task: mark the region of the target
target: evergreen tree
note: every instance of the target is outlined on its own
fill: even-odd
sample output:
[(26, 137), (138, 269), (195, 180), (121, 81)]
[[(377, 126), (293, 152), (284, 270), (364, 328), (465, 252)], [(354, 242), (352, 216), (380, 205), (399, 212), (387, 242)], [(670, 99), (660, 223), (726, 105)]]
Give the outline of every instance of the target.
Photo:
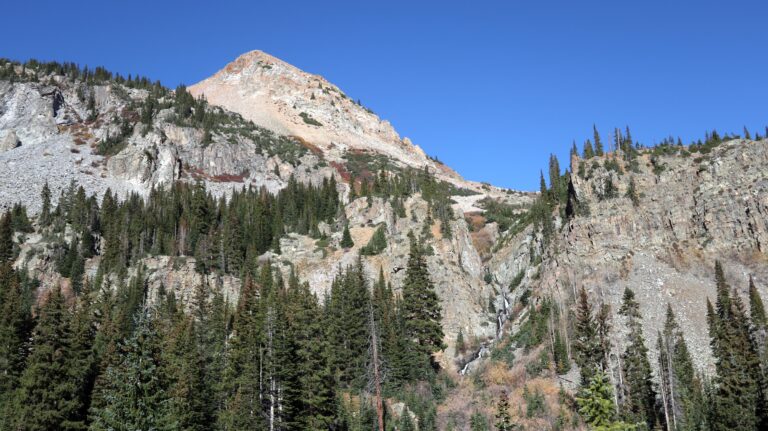
[(626, 431), (635, 430), (634, 426), (615, 420), (616, 411), (613, 399), (613, 392), (607, 377), (603, 371), (599, 370), (590, 378), (588, 385), (583, 387), (576, 399), (578, 406), (578, 411), (587, 424), (595, 431)]
[(629, 330), (627, 347), (622, 356), (622, 372), (624, 376), (623, 397), (621, 408), (622, 416), (628, 421), (634, 423), (643, 423), (647, 424), (648, 429), (652, 429), (656, 422), (655, 407), (656, 394), (653, 388), (652, 373), (648, 357), (648, 352), (642, 332), (642, 317), (639, 310), (639, 304), (635, 298), (634, 292), (630, 289), (625, 288), (620, 314), (626, 317)]
[(510, 406), (507, 393), (504, 389), (500, 395), (496, 408), (495, 421), (495, 427), (497, 431), (513, 431), (518, 428), (513, 422), (510, 412)]
[(602, 156), (604, 155), (604, 151), (602, 142), (596, 126), (593, 123), (593, 134), (595, 151), (595, 155), (598, 156)]
[(737, 430), (755, 430), (764, 416), (764, 403), (761, 392), (762, 378), (760, 371), (758, 355), (750, 334), (750, 328), (745, 308), (739, 296), (731, 293), (725, 278), (723, 269), (720, 263), (716, 261), (715, 272), (717, 294), (716, 311), (708, 303), (708, 316), (712, 349), (716, 360), (716, 371), (712, 427), (714, 431)]
[(130, 430), (170, 430), (176, 428), (179, 424), (172, 422), (166, 382), (162, 370), (159, 336), (147, 312), (143, 311), (137, 316), (133, 333), (125, 342), (120, 344), (116, 363), (105, 370), (107, 384), (102, 390), (101, 398), (104, 404), (90, 411), (91, 430), (119, 429)]
[(668, 304), (666, 320), (663, 332), (658, 335), (659, 366), (660, 384), (659, 390), (665, 421), (671, 430), (692, 431), (704, 429), (705, 423), (705, 409), (701, 383), (696, 375), (690, 355), (682, 333), (676, 321), (672, 308)]
[(327, 430), (333, 421), (335, 410), (335, 390), (333, 376), (328, 359), (330, 345), (326, 341), (321, 310), (316, 297), (311, 293), (308, 284), (299, 284), (294, 274), (291, 278), (290, 287), (290, 302), (295, 307), (292, 311), (291, 329), (293, 333), (299, 367), (299, 379), (301, 410), (297, 415), (296, 425), (299, 429), (314, 430)]
[(421, 244), (417, 243), (414, 237), (411, 237), (409, 257), (402, 291), (403, 299), (403, 308), (405, 323), (405, 335), (413, 344), (413, 348), (422, 358), (416, 357), (415, 368), (426, 365), (432, 354), (445, 348), (443, 341), (444, 336), (441, 324), (441, 306), (433, 284), (431, 280)]
[(573, 347), (576, 354), (576, 361), (581, 369), (581, 374), (582, 384), (587, 384), (595, 374), (597, 370), (603, 368), (603, 358), (596, 330), (596, 325), (593, 317), (592, 310), (586, 290), (582, 287), (577, 301), (575, 329), (575, 338), (573, 342)]
[(380, 225), (375, 231), (368, 244), (361, 249), (361, 255), (376, 255), (382, 252), (387, 246), (385, 225)]
[(464, 330), (460, 329), (457, 335), (455, 345), (456, 355), (465, 353), (466, 349), (466, 345), (464, 340), (463, 331)]
[(27, 342), (33, 325), (29, 305), (26, 300), (25, 293), (18, 275), (12, 268), (10, 264), (0, 264), (0, 298), (2, 299), (0, 311), (0, 429), (11, 429), (14, 415), (12, 409), (13, 395), (18, 386), (20, 377), (24, 369), (27, 352)]
[(583, 158), (586, 160), (591, 158), (595, 155), (593, 147), (591, 142), (588, 138), (584, 143), (583, 152)]
[(168, 413), (172, 423), (184, 430), (208, 430), (214, 428), (215, 407), (212, 390), (206, 375), (207, 365), (206, 358), (201, 349), (195, 321), (187, 316), (179, 322), (176, 329), (170, 335), (169, 343), (166, 343), (166, 353), (167, 359), (162, 370), (167, 376), (170, 382), (168, 392), (170, 404)]
[(13, 235), (12, 222), (10, 211), (6, 211), (0, 218), (0, 265), (7, 263), (11, 263), (15, 259)]
[(20, 381), (20, 387), (17, 393), (17, 426), (24, 429), (35, 430), (70, 429), (82, 429), (84, 424), (71, 422), (80, 411), (76, 383), (70, 373), (71, 347), (72, 339), (69, 321), (70, 317), (59, 288), (52, 289), (45, 304), (40, 310), (40, 317), (33, 334), (30, 354), (27, 360), (27, 365)]
[(370, 294), (361, 259), (359, 257), (356, 264), (351, 266), (340, 272), (331, 287), (331, 294), (326, 306), (327, 334), (331, 347), (332, 354), (330, 358), (332, 367), (336, 373), (338, 382), (344, 387), (361, 388), (365, 379), (365, 363), (367, 355), (369, 338), (368, 325), (368, 310), (370, 299)]
[(231, 431), (243, 429), (265, 429), (265, 414), (262, 408), (261, 401), (260, 382), (261, 354), (260, 343), (263, 336), (263, 330), (262, 325), (258, 318), (258, 293), (255, 285), (250, 279), (246, 279), (241, 290), (236, 314), (233, 326), (233, 333), (227, 352), (227, 366), (223, 377), (224, 403), (223, 410), (219, 416), (219, 429)]
[(51, 220), (51, 193), (47, 180), (43, 186), (41, 193), (42, 209), (39, 218), (39, 223), (41, 227), (46, 227), (50, 224)]
[(347, 249), (345, 248), (350, 248), (354, 246), (354, 243), (351, 237), (351, 236), (348, 225), (346, 223), (343, 230), (342, 238), (340, 244), (341, 247)]

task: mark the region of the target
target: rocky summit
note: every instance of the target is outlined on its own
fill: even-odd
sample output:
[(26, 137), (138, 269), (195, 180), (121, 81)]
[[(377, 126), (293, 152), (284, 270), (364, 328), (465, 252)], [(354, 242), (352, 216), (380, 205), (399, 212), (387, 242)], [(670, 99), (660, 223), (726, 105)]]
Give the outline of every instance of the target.
[[(148, 79), (79, 68), (76, 64), (0, 61), (0, 301), (4, 314), (0, 327), (0, 408), (31, 400), (39, 373), (51, 372), (54, 385), (67, 383), (44, 366), (48, 345), (79, 360), (71, 369), (90, 386), (57, 393), (75, 404), (68, 420), (97, 429), (112, 429), (120, 398), (136, 396), (119, 382), (132, 381), (163, 398), (143, 400), (176, 420), (224, 429), (358, 429), (391, 416), (389, 429), (479, 429), (508, 404), (520, 406), (514, 422), (526, 429), (708, 429), (707, 399), (727, 400), (727, 386), (754, 392), (753, 421), (767, 420), (758, 398), (768, 386), (767, 322), (761, 299), (768, 296), (768, 140), (761, 136), (707, 134), (703, 140), (646, 146), (632, 141), (629, 131), (616, 130), (609, 149), (604, 149), (597, 131), (581, 152), (574, 147), (566, 170), (553, 155), (538, 192), (515, 191), (463, 179), (332, 83), (260, 51), (250, 51), (194, 86), (169, 89)], [(595, 428), (591, 402), (612, 407), (612, 428)], [(149, 362), (169, 377), (163, 383), (132, 374)], [(22, 429), (10, 413), (0, 429)]]

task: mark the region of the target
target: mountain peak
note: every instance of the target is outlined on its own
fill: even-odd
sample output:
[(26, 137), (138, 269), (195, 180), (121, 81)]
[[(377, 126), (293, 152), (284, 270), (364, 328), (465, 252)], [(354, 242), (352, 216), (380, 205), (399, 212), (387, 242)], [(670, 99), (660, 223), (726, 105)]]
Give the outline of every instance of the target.
[(320, 76), (306, 72), (261, 50), (253, 50), (243, 54), (212, 76), (190, 87), (189, 91), (196, 96), (205, 96), (209, 102), (240, 114), (258, 125), (286, 135), (295, 136), (321, 150), (326, 158), (333, 160), (342, 157), (347, 150), (368, 151), (384, 155), (403, 165), (419, 168), (428, 166), (455, 180), (460, 180), (459, 175), (429, 159), (423, 150), (398, 134), (389, 122), (380, 118), (372, 111), (346, 95), (343, 91)]

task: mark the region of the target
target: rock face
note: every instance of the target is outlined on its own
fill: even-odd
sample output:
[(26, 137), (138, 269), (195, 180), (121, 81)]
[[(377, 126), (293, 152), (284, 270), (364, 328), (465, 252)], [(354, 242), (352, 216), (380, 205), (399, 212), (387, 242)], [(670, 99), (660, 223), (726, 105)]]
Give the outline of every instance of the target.
[(408, 140), (400, 137), (391, 125), (351, 99), (338, 88), (320, 76), (307, 73), (285, 62), (260, 51), (252, 51), (242, 55), (214, 75), (190, 87), (189, 91), (196, 96), (205, 96), (209, 102), (239, 113), (256, 124), (282, 134), (297, 136), (322, 149), (327, 158), (340, 159), (346, 149), (371, 150), (414, 167), (430, 166), (436, 168), (437, 164), (428, 159), (423, 151)]
[[(101, 196), (109, 189), (120, 198), (134, 192), (145, 197), (152, 188), (168, 186), (176, 181), (201, 182), (216, 196), (226, 195), (234, 189), (251, 186), (275, 192), (283, 188), (291, 176), (304, 183), (317, 183), (334, 175), (342, 197), (349, 191), (349, 154), (381, 160), (394, 169), (428, 167), (435, 176), (461, 190), (454, 199), (450, 238), (442, 238), (439, 222), (425, 225), (434, 218), (427, 202), (418, 193), (405, 201), (406, 217), (398, 217), (390, 204), (379, 198), (360, 198), (347, 203), (344, 213), (356, 245), (346, 250), (339, 247), (342, 225), (321, 227), (330, 239), (325, 245), (305, 236), (290, 234), (281, 240), (281, 254), (260, 256), (287, 272), (292, 264), (322, 299), (340, 268), (354, 263), (378, 226), (386, 224), (388, 246), (381, 254), (362, 258), (371, 281), (382, 270), (397, 292), (402, 286), (409, 249), (408, 233), (431, 233), (427, 243), (433, 253), (426, 259), (443, 308), (445, 340), (450, 349), (440, 360), (448, 368), (456, 368), (452, 347), (460, 330), (469, 341), (485, 342), (498, 334), (499, 316), (489, 310), (489, 301), (502, 305), (501, 292), (486, 280), (485, 254), (481, 257), (464, 217), (464, 211), (480, 211), (477, 202), (485, 196), (527, 207), (536, 196), (464, 180), (445, 166), (427, 157), (418, 147), (401, 138), (390, 125), (348, 98), (334, 85), (260, 52), (247, 53), (212, 77), (189, 90), (222, 107), (207, 107), (225, 121), (211, 132), (179, 120), (173, 108), (174, 92), (162, 91), (160, 95), (109, 80), (94, 84), (52, 74), (27, 82), (0, 81), (0, 167), (0, 207), (2, 211), (21, 201), (32, 217), (40, 211), (42, 185), (49, 183), (53, 204), (73, 184), (84, 187), (86, 194)], [(184, 303), (201, 284), (221, 293), (230, 301), (237, 301), (240, 281), (233, 277), (199, 276), (191, 257), (156, 256), (144, 259), (150, 299), (156, 297), (162, 285)], [(56, 273), (52, 252), (43, 238), (32, 235), (21, 244), (24, 251), (16, 265), (29, 268), (42, 282), (41, 295), (52, 285), (70, 282)], [(148, 121), (140, 118), (149, 97), (157, 98), (158, 109)], [(482, 230), (487, 249), (499, 235), (492, 224)], [(88, 270), (94, 273), (99, 257), (87, 263)], [(103, 144), (117, 141), (119, 145), (106, 152)]]
[[(572, 186), (579, 204), (589, 211), (567, 222), (537, 270), (538, 280), (526, 279), (526, 283), (568, 308), (579, 288), (585, 287), (595, 303), (604, 302), (612, 306), (615, 329), (614, 354), (624, 350), (621, 339), (624, 323), (617, 313), (625, 287), (633, 289), (640, 304), (647, 344), (655, 356), (656, 335), (664, 322), (667, 304), (671, 304), (681, 325), (696, 365), (705, 371), (713, 366), (706, 320), (706, 297), (715, 298), (714, 261), (721, 260), (730, 285), (746, 298), (749, 275), (753, 276), (758, 289), (764, 298), (768, 296), (768, 270), (766, 252), (768, 241), (768, 179), (765, 168), (768, 164), (768, 140), (758, 141), (732, 140), (715, 147), (708, 155), (679, 149), (680, 154), (667, 156), (649, 151), (639, 157), (636, 172), (612, 154), (588, 160), (572, 159), (572, 171), (583, 175), (573, 175)], [(506, 282), (528, 261), (526, 241), (531, 238), (521, 233), (518, 241), (512, 241), (494, 256), (491, 264), (498, 278)], [(609, 179), (618, 189), (614, 198), (600, 198)], [(631, 178), (634, 182), (639, 201), (636, 207), (626, 194)], [(606, 168), (613, 159), (619, 164), (622, 173)]]
[[(450, 168), (429, 158), (422, 149), (406, 138), (401, 138), (389, 122), (380, 118), (370, 110), (357, 103), (336, 86), (320, 76), (305, 72), (283, 61), (261, 51), (256, 50), (243, 54), (214, 75), (190, 87), (189, 92), (197, 96), (205, 96), (209, 102), (240, 114), (258, 125), (285, 135), (297, 137), (322, 152), (324, 159), (334, 162), (342, 162), (346, 151), (362, 151), (382, 155), (399, 165), (420, 168), (427, 167), (439, 178), (460, 187), (470, 189), (484, 195), (501, 196), (502, 189), (465, 180)], [(463, 210), (470, 211), (478, 198), (461, 200)]]

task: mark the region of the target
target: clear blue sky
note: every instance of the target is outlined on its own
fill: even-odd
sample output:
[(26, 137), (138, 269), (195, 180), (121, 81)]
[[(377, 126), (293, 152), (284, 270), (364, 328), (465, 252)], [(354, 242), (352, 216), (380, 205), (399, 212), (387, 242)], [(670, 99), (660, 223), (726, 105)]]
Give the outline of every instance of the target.
[(768, 123), (768, 1), (563, 1), (559, 2), (477, 1), (349, 1), (250, 1), (180, 2), (157, 0), (52, 2), (11, 0), (3, 5), (0, 29), (0, 56), (21, 60), (34, 58), (103, 66), (122, 73), (141, 73), (170, 86), (194, 83), (210, 75), (243, 52), (254, 49), (266, 51), (312, 73), (321, 74), (396, 126), (398, 131), (469, 178), (520, 189), (537, 189), (539, 169), (545, 169), (550, 152), (558, 155), (564, 167), (573, 138), (580, 143), (590, 135), (593, 122), (606, 135), (615, 127), (630, 126), (634, 137), (649, 145), (672, 133), (686, 141), (702, 136), (706, 128), (741, 133), (742, 126), (762, 130)]

